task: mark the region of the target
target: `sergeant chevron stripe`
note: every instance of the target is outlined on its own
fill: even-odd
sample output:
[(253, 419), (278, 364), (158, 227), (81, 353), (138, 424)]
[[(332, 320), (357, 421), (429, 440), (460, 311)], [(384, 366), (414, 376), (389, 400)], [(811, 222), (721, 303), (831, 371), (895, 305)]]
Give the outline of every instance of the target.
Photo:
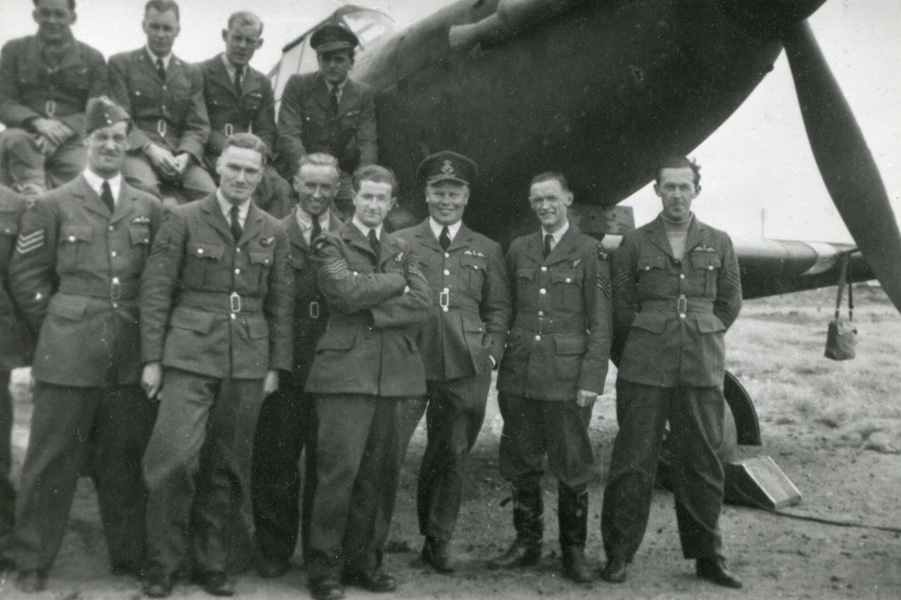
[(28, 234), (22, 234), (17, 238), (16, 249), (17, 253), (21, 254), (25, 254), (41, 248), (44, 244), (44, 230), (40, 229)]

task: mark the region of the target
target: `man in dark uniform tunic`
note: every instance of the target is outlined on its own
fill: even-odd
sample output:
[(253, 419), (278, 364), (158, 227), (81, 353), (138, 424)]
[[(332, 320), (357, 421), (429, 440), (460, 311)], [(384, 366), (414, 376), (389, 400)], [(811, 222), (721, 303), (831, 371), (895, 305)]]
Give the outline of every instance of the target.
[(339, 234), (326, 233), (316, 243), (319, 288), (329, 307), (329, 323), (317, 345), (316, 354), (306, 384), (307, 393), (314, 394), (318, 424), (317, 457), (317, 482), (311, 519), (307, 564), (311, 594), (318, 600), (335, 600), (344, 596), (343, 585), (356, 585), (373, 592), (390, 592), (396, 588), (396, 579), (385, 571), (382, 561), (397, 490), (400, 470), (409, 440), (408, 413), (422, 410), (422, 395), (426, 392), (424, 368), (417, 343), (418, 332), (432, 305), (429, 288), (409, 244), (383, 231), (383, 220), (395, 203), (396, 180), (389, 170), (371, 164), (354, 173), (355, 215)]
[[(429, 282), (433, 298), (432, 314), (424, 327), (421, 348), (426, 369), (428, 410), (427, 417), (428, 443), (419, 473), (417, 503), (420, 533), (426, 537), (422, 553), (423, 560), (440, 572), (454, 572), (454, 566), (448, 549), (460, 509), (467, 456), (478, 436), (484, 417), (492, 370), (502, 358), (512, 305), (502, 250), (499, 244), (469, 229), (461, 220), (469, 198), (469, 185), (476, 174), (476, 165), (469, 158), (445, 150), (426, 158), (418, 167), (419, 180), (425, 185), (425, 195), (430, 217), (418, 225), (398, 232), (396, 236), (409, 242)], [(422, 415), (414, 414), (410, 426), (415, 427)]]
[(354, 49), (360, 42), (351, 31), (342, 25), (330, 24), (323, 26), (312, 34), (310, 42), (318, 57), (319, 70), (314, 73), (291, 75), (282, 94), (278, 120), (280, 167), (283, 176), (290, 180), (296, 171), (299, 159), (309, 152), (324, 152), (336, 157), (342, 172), (341, 186), (336, 198), (340, 210), (349, 216), (354, 212), (350, 202), (353, 196), (351, 185), (351, 174), (360, 166), (377, 163), (377, 139), (374, 97), (369, 87), (352, 79), (348, 75), (354, 63)]
[(234, 586), (227, 570), (230, 522), (249, 489), (252, 443), (262, 399), (278, 389), (279, 371), (291, 369), (292, 276), (288, 262), (288, 239), (280, 222), (254, 205), (251, 196), (264, 171), (266, 145), (253, 134), (241, 133), (230, 137), (219, 159), (220, 186), (215, 195), (175, 208), (166, 218), (153, 249), (141, 287), (142, 384), (150, 397), (160, 396), (159, 413), (143, 462), (148, 492), (147, 526), (148, 536), (146, 594), (156, 598), (170, 595), (176, 574), (193, 548), (194, 577), (210, 595), (232, 595)]
[(275, 102), (270, 81), (264, 74), (249, 66), (249, 62), (262, 43), (263, 24), (255, 14), (243, 10), (229, 16), (227, 29), (221, 32), (227, 48), (224, 52), (200, 64), (204, 81), (204, 96), (211, 129), (204, 156), (206, 170), (216, 179), (215, 166), (227, 138), (234, 133), (251, 132), (264, 141), (268, 148), (267, 163), (263, 177), (254, 194), (255, 204), (277, 218), (283, 218), (291, 211), (292, 203), (290, 186), (278, 173), (272, 164), (276, 150)]
[(673, 462), (673, 493), (684, 558), (696, 560), (696, 574), (720, 585), (740, 589), (742, 581), (727, 570), (721, 553), (722, 539), (717, 525), (723, 499), (724, 472), (717, 453), (723, 442), (724, 406), (724, 334), (739, 315), (742, 297), (737, 259), (729, 235), (699, 222), (691, 211), (691, 203), (700, 191), (699, 166), (683, 157), (667, 158), (658, 168), (654, 190), (662, 200), (663, 210), (654, 221), (625, 236), (613, 262), (616, 352), (621, 355), (616, 386), (618, 431), (614, 445), (602, 513), (602, 534), (608, 562), (602, 573), (604, 579), (618, 584), (626, 579), (626, 568), (640, 545), (647, 524), (654, 482), (665, 426), (669, 422), (669, 439)]
[(502, 475), (513, 484), (514, 520), (517, 536), (510, 548), (493, 563), (497, 567), (527, 566), (540, 561), (543, 532), (541, 476), (543, 455), (548, 454), (548, 466), (558, 481), (558, 516), (563, 574), (576, 582), (589, 582), (593, 578), (584, 554), (587, 532), (589, 482), (597, 476), (588, 429), (593, 403), (604, 390), (612, 331), (609, 264), (605, 250), (592, 238), (578, 231), (567, 215), (573, 198), (563, 174), (547, 173), (534, 177), (530, 189), (529, 203), (541, 222), (541, 231), (514, 240), (507, 253), (507, 268), (513, 290), (514, 318), (498, 379), (499, 407), (505, 422), (500, 447), (500, 463)]
[(85, 168), (86, 154), (83, 142), (86, 104), (89, 98), (104, 95), (107, 89), (107, 69), (102, 53), (72, 37), (71, 26), (76, 21), (75, 0), (35, 0), (34, 19), (38, 25), (37, 35), (14, 39), (4, 45), (0, 54), (0, 121), (7, 127), (0, 135), (0, 183), (14, 187), (29, 196), (37, 196), (74, 178)]
[(145, 492), (141, 476), (141, 460), (157, 411), (139, 387), (141, 369), (138, 324), (138, 288), (153, 238), (164, 216), (159, 200), (126, 184), (120, 172), (128, 146), (128, 114), (104, 97), (89, 101), (86, 120), (88, 167), (81, 176), (41, 197), (23, 218), (10, 271), (10, 287), (17, 303), (39, 335), (32, 372), (36, 382), (31, 433), (22, 474), (15, 529), (15, 552), (18, 570), (17, 586), (24, 591), (41, 591), (61, 543), (81, 466), (91, 438), (95, 443), (93, 474), (113, 572), (139, 574), (144, 558), (144, 522)]
[[(300, 483), (303, 479), (303, 505), (301, 521), (303, 552), (307, 553), (311, 512), (316, 484), (316, 439), (317, 431), (314, 397), (303, 391), (319, 339), (325, 331), (328, 321), (328, 307), (318, 287), (316, 263), (313, 256), (312, 243), (325, 231), (340, 233), (343, 224), (330, 208), (338, 187), (339, 175), (337, 160), (329, 155), (315, 153), (303, 156), (294, 183), (298, 201), (293, 213), (283, 220), (290, 243), (289, 261), (294, 271), (294, 361), (292, 370), (283, 374), (278, 391), (264, 401), (260, 414), (254, 446), (252, 470), (252, 491), (258, 553), (258, 572), (265, 578), (279, 577), (286, 572), (297, 541)], [(305, 464), (302, 477), (297, 464), (302, 452)]]
[(195, 200), (217, 190), (213, 180), (203, 167), (203, 152), (210, 133), (210, 126), (203, 95), (203, 76), (199, 67), (185, 62), (172, 54), (172, 46), (180, 30), (178, 5), (172, 0), (148, 0), (142, 25), (147, 38), (147, 45), (137, 50), (113, 55), (109, 61), (109, 85), (111, 96), (131, 114), (136, 126), (130, 134), (131, 149), (122, 173), (130, 183), (159, 197), (164, 192), (160, 184), (166, 183), (180, 201)]

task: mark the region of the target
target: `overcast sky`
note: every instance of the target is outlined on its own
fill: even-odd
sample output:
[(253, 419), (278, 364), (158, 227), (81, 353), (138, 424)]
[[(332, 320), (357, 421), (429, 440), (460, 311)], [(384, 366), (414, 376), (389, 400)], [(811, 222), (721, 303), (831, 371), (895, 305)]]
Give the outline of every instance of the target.
[[(773, 70), (741, 108), (716, 132), (692, 154), (703, 167), (703, 192), (694, 205), (700, 218), (737, 236), (760, 236), (763, 210), (766, 237), (823, 241), (851, 241), (830, 200), (819, 175), (806, 138), (787, 62), (783, 54)], [(901, 109), (901, 35), (901, 3), (896, 0), (830, 0), (810, 19), (815, 34), (859, 122), (880, 169), (897, 216), (901, 214)], [(281, 48), (345, 2), (332, 0), (181, 0), (182, 30), (174, 52), (188, 61), (202, 61), (222, 50), (220, 32), (232, 11), (248, 8), (260, 14), (265, 24), (264, 45), (254, 58), (253, 65), (266, 73), (279, 58)], [(145, 42), (140, 26), (144, 0), (77, 0), (79, 20), (74, 29), (76, 35), (108, 55), (138, 47)], [(0, 5), (0, 43), (35, 31), (30, 0), (1, 0)], [(356, 0), (355, 4), (380, 8), (404, 26), (446, 4), (448, 0)], [(635, 207), (637, 223), (648, 221), (659, 211), (659, 201), (648, 186), (625, 202)]]

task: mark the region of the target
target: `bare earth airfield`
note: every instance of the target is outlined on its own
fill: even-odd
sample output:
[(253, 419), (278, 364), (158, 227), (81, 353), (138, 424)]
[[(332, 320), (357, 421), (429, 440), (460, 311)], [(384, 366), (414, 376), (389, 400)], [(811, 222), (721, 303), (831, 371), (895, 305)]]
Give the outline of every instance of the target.
[[(728, 591), (695, 578), (691, 561), (682, 561), (670, 494), (656, 491), (648, 533), (623, 586), (599, 582), (581, 587), (562, 579), (558, 566), (555, 494), (551, 480), (545, 486), (545, 557), (539, 568), (503, 572), (487, 570), (485, 561), (502, 551), (513, 537), (510, 504), (503, 505), (510, 491), (497, 470), (497, 450), (502, 422), (492, 393), (487, 417), (473, 456), (454, 548), (462, 566), (453, 577), (430, 572), (418, 559), (420, 541), (415, 520), (415, 477), (426, 441), (422, 425), (410, 445), (389, 544), (388, 565), (402, 580), (395, 598), (598, 598), (620, 599), (721, 598), (901, 598), (901, 534), (865, 528), (840, 527), (778, 517), (759, 510), (727, 505), (720, 520), (730, 564), (745, 581), (745, 590)], [(788, 509), (792, 512), (870, 525), (901, 527), (901, 373), (901, 318), (879, 289), (859, 286), (856, 291), (855, 321), (860, 332), (857, 359), (839, 364), (821, 356), (835, 288), (746, 302), (742, 315), (727, 336), (727, 367), (739, 376), (755, 401), (761, 423), (764, 446), (739, 448), (741, 456), (770, 455), (803, 493), (802, 504)], [(137, 580), (109, 575), (107, 557), (91, 481), (82, 478), (63, 547), (45, 592), (33, 598), (104, 600), (142, 598)], [(609, 452), (616, 429), (612, 373), (606, 394), (595, 407), (592, 433), (601, 469), (591, 497), (588, 555), (598, 566), (603, 560), (599, 529), (601, 494), (609, 465)], [(276, 600), (308, 597), (304, 569), (297, 563), (282, 580), (262, 580), (251, 570), (238, 577), (237, 598)], [(20, 401), (16, 406), (15, 457), (19, 468), (23, 457), (31, 406)], [(180, 583), (172, 596), (179, 599), (208, 597), (198, 586)], [(9, 572), (0, 582), (0, 597), (11, 600), (27, 597), (16, 590)], [(348, 598), (374, 597), (368, 593), (350, 588)]]

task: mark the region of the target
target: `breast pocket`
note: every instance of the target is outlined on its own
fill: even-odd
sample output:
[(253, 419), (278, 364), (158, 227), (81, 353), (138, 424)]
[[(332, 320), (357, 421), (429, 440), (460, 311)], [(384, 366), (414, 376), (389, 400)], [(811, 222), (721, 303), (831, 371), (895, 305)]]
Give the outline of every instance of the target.
[(582, 308), (582, 287), (584, 274), (580, 269), (553, 267), (552, 265), (550, 274), (552, 298), (556, 307), (561, 307), (568, 312), (581, 312)]
[(667, 258), (663, 253), (649, 253), (640, 255), (637, 266), (637, 286), (640, 297), (651, 297), (665, 289), (665, 270)]
[(150, 231), (149, 224), (142, 223), (140, 224), (132, 224), (128, 225), (128, 229), (130, 244), (133, 254), (143, 262), (148, 257), (150, 246)]
[(267, 290), (266, 282), (274, 260), (274, 248), (270, 247), (259, 250), (253, 250), (249, 251), (249, 260), (250, 266), (249, 279), (252, 285), (256, 285), (256, 290), (252, 291), (264, 294)]
[(16, 213), (12, 212), (0, 212), (0, 256), (5, 257), (11, 256), (12, 252), (18, 232), (18, 223), (16, 217)]
[(517, 295), (522, 298), (529, 298), (534, 291), (535, 283), (535, 278), (536, 268), (521, 268), (516, 270), (515, 279), (515, 284)]
[(693, 279), (701, 285), (701, 290), (697, 290), (708, 298), (715, 298), (717, 290), (716, 284), (721, 264), (721, 259), (719, 255), (713, 252), (693, 252), (691, 258), (691, 264), (693, 272)]
[(91, 226), (78, 226), (70, 225), (61, 227), (57, 255), (57, 266), (59, 274), (71, 273), (77, 270), (79, 264), (86, 262), (89, 257), (93, 234)]
[(486, 276), (487, 262), (487, 258), (471, 255), (462, 255), (460, 259), (460, 265), (463, 279), (468, 291), (476, 295), (480, 295)]
[(223, 269), (220, 265), (225, 251), (223, 246), (205, 243), (188, 243), (185, 259), (185, 279), (199, 287), (209, 284), (215, 269)]

